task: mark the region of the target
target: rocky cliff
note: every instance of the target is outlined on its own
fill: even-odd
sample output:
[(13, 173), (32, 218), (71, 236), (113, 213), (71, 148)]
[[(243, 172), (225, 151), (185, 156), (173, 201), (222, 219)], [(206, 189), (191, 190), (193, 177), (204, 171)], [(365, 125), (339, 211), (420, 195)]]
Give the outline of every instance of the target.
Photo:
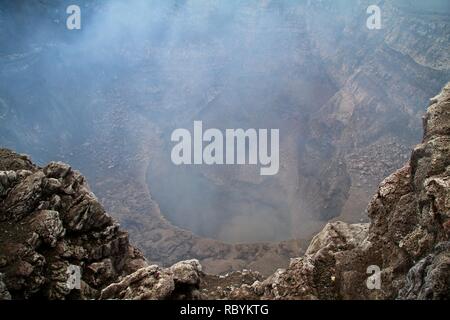
[[(292, 259), (288, 268), (279, 270), (264, 280), (259, 273), (246, 270), (225, 275), (206, 275), (197, 260), (182, 261), (168, 268), (149, 265), (138, 250), (129, 244), (128, 236), (104, 210), (90, 190), (82, 176), (67, 165), (53, 162), (42, 168), (33, 165), (29, 158), (3, 149), (0, 154), (0, 298), (42, 298), (53, 299), (76, 298), (129, 299), (206, 299), (214, 298), (243, 299), (450, 299), (450, 83), (432, 100), (424, 119), (424, 141), (415, 147), (407, 164), (381, 182), (368, 207), (370, 223), (350, 224), (339, 222), (330, 223), (314, 237), (304, 256)], [(81, 285), (75, 290), (68, 286), (71, 266), (80, 267)], [(379, 287), (368, 286), (373, 276), (379, 276)], [(373, 269), (376, 273), (368, 278)]]
[[(79, 299), (108, 298), (113, 295), (120, 298), (130, 298), (129, 290), (133, 290), (133, 298), (155, 298), (176, 297), (192, 292), (190, 288), (197, 285), (201, 269), (197, 261), (180, 262), (169, 269), (163, 269), (156, 266), (149, 266), (141, 252), (129, 244), (128, 233), (120, 229), (118, 223), (108, 215), (90, 190), (83, 176), (66, 164), (53, 162), (42, 168), (32, 164), (28, 157), (5, 149), (0, 150), (0, 299)], [(142, 280), (137, 287), (132, 286), (137, 280)]]
[[(450, 98), (450, 84), (448, 84), (439, 95), (432, 99), (424, 120), (424, 135), (423, 142), (414, 148), (409, 161), (405, 166), (383, 180), (368, 206), (370, 224), (350, 224), (338, 222), (328, 224), (312, 241), (305, 255), (299, 258), (292, 259), (288, 269), (279, 270), (264, 281), (257, 281), (250, 285), (239, 286), (229, 292), (228, 297), (237, 298), (290, 299), (450, 299)], [(368, 277), (376, 269), (375, 276), (380, 276), (380, 286), (376, 288), (367, 285)]]

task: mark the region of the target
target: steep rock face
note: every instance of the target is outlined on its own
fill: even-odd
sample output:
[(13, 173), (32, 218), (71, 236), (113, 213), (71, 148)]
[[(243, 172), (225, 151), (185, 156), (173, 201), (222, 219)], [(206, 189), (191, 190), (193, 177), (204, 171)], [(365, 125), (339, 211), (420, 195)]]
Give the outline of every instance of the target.
[[(100, 290), (123, 274), (127, 274), (146, 264), (145, 260), (140, 252), (129, 244), (128, 234), (120, 229), (115, 220), (108, 215), (91, 192), (83, 177), (66, 164), (53, 162), (42, 168), (33, 165), (27, 157), (2, 149), (0, 153), (0, 231), (0, 272), (4, 274), (0, 288), (3, 297), (7, 297), (6, 289), (13, 298), (26, 298), (41, 297), (50, 299), (79, 298), (96, 298)], [(78, 270), (81, 277), (80, 290), (72, 291), (68, 283), (71, 273)]]
[(42, 168), (35, 166), (27, 156), (18, 154), (6, 149), (0, 149), (0, 299), (126, 299), (195, 299), (200, 297), (199, 287), (201, 279), (204, 275), (199, 260), (180, 261), (168, 268), (162, 268), (156, 265), (149, 265), (139, 250), (129, 244), (128, 233), (120, 229), (118, 223), (108, 215), (89, 188), (83, 176), (64, 163), (52, 162)]
[[(351, 225), (339, 222), (328, 224), (313, 240), (304, 256), (291, 261), (290, 266), (285, 270), (281, 269), (267, 279), (252, 286), (241, 286), (228, 296), (244, 298), (248, 297), (270, 299), (435, 299), (450, 298), (450, 241), (450, 84), (448, 84), (439, 95), (431, 100), (431, 104), (424, 119), (424, 138), (422, 143), (415, 148), (408, 163), (383, 181), (368, 207), (368, 213), (371, 220), (370, 226), (365, 224)], [(367, 285), (379, 275), (380, 288)], [(368, 278), (375, 269), (375, 274)]]
[[(312, 2), (309, 15), (305, 17), (316, 54), (321, 57), (327, 73), (336, 83), (337, 91), (326, 103), (318, 107), (309, 124), (313, 136), (321, 139), (311, 139), (302, 162), (311, 163), (311, 154), (322, 159), (313, 161), (313, 165), (319, 164), (318, 181), (314, 183), (322, 186), (320, 193), (317, 186), (311, 189), (308, 183), (302, 193), (309, 195), (316, 210), (325, 218), (337, 218), (351, 223), (367, 218), (364, 210), (379, 181), (402, 166), (407, 159), (411, 147), (421, 135), (420, 120), (424, 103), (448, 81), (450, 67), (448, 58), (449, 28), (448, 11), (433, 11), (433, 5), (425, 6), (411, 3), (371, 1), (361, 0), (349, 8), (337, 2)], [(369, 6), (375, 4), (380, 5), (383, 27), (379, 30), (367, 30), (365, 23), (366, 16), (360, 14)], [(323, 163), (326, 169), (319, 169), (323, 159), (332, 159)]]

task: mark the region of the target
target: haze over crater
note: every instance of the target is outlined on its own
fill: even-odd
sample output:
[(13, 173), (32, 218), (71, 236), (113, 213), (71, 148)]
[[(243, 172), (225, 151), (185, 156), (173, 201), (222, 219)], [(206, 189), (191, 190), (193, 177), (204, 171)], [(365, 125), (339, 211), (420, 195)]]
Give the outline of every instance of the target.
[[(57, 159), (69, 162), (88, 176), (94, 190), (145, 250), (161, 237), (154, 227), (172, 230), (153, 216), (159, 213), (173, 225), (192, 231), (195, 235), (231, 242), (279, 241), (294, 238), (308, 238), (320, 229), (325, 222), (338, 217), (352, 222), (364, 219), (367, 201), (381, 179), (403, 164), (412, 146), (421, 136), (420, 121), (427, 99), (437, 93), (449, 77), (448, 5), (441, 1), (432, 1), (426, 8), (416, 3), (381, 4), (383, 24), (382, 30), (368, 30), (366, 25), (368, 1), (146, 1), (136, 1), (130, 3), (81, 1), (82, 29), (69, 31), (65, 26), (67, 1), (43, 2), (35, 7), (24, 1), (5, 1), (0, 13), (1, 46), (0, 129), (1, 144), (29, 154), (42, 163)], [(280, 169), (276, 176), (261, 176), (256, 166), (175, 166), (170, 159), (172, 144), (170, 135), (176, 128), (191, 128), (194, 120), (202, 121), (208, 128), (276, 128), (280, 130)], [(152, 207), (141, 199), (118, 202), (121, 195), (131, 193), (127, 181), (139, 182), (139, 189), (152, 195)], [(177, 255), (187, 255), (190, 249), (180, 244), (176, 246)], [(153, 252), (155, 259), (166, 259)]]

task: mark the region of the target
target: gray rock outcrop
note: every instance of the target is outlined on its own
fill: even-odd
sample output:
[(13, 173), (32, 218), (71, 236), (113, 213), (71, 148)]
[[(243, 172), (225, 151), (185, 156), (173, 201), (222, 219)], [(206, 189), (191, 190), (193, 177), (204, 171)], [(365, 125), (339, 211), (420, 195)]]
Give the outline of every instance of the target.
[(438, 96), (432, 99), (424, 120), (424, 140), (413, 151), (409, 162), (402, 168), (383, 180), (368, 207), (368, 214), (371, 220), (370, 224), (349, 224), (338, 222), (328, 224), (312, 241), (304, 256), (292, 260), (288, 268), (279, 270), (267, 279), (252, 286), (242, 286), (227, 295), (232, 298), (291, 299), (450, 299), (450, 293), (450, 101), (450, 82)]
[[(104, 210), (90, 190), (83, 177), (66, 164), (53, 162), (42, 168), (33, 165), (27, 157), (2, 149), (0, 153), (0, 228), (0, 270), (4, 275), (0, 288), (2, 298), (10, 296), (14, 299), (40, 297), (51, 299), (80, 298), (96, 298), (99, 294), (100, 290), (112, 282), (146, 264), (145, 260), (140, 252), (129, 244), (128, 234), (120, 229), (118, 224)], [(73, 287), (68, 283), (73, 279)]]

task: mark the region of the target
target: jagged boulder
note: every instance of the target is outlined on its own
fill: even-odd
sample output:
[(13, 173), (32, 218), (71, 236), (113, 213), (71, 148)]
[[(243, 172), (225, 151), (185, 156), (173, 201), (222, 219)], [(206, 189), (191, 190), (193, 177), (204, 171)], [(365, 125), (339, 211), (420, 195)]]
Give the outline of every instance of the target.
[[(5, 149), (0, 149), (0, 166), (5, 170), (0, 171), (0, 271), (4, 276), (0, 284), (1, 298), (24, 298), (43, 297), (48, 299), (97, 298), (102, 289), (123, 276), (142, 268), (147, 264), (141, 253), (129, 244), (128, 234), (120, 229), (118, 224), (105, 211), (88, 187), (83, 176), (64, 163), (53, 162), (42, 168), (33, 165), (29, 158)], [(70, 280), (74, 280), (74, 285), (70, 285)]]
[(303, 257), (292, 259), (289, 266), (286, 270), (280, 269), (274, 274), (262, 282), (254, 285), (252, 289), (254, 293), (262, 295), (266, 298), (275, 299), (339, 299), (339, 286), (338, 269), (342, 259), (341, 252), (344, 250), (352, 250), (359, 246), (366, 239), (368, 232), (368, 224), (357, 224), (353, 225), (341, 222), (334, 223), (330, 223), (317, 235), (313, 239), (306, 253)]
[(170, 271), (172, 272), (174, 280), (177, 284), (186, 285), (198, 286), (200, 282), (200, 277), (202, 273), (202, 267), (198, 260), (192, 259), (193, 260), (182, 261), (177, 263), (170, 267)]
[(340, 222), (336, 222), (334, 223), (328, 223), (321, 232), (316, 235), (312, 240), (306, 252), (307, 255), (312, 255), (325, 248), (337, 250), (343, 248), (354, 247), (360, 244), (367, 236), (369, 224), (365, 223), (361, 224), (351, 224)]
[(127, 276), (118, 283), (114, 283), (102, 290), (100, 299), (123, 299), (146, 300), (159, 300), (168, 298), (175, 288), (173, 276), (170, 272), (155, 265), (153, 265), (148, 267), (142, 268)]
[(112, 284), (102, 290), (100, 299), (122, 299), (145, 300), (180, 299), (194, 299), (200, 296), (198, 290), (202, 273), (202, 268), (198, 260), (190, 260), (177, 263), (169, 268), (164, 268), (154, 265), (142, 268), (124, 278), (120, 281)]
[(437, 244), (434, 251), (415, 264), (409, 271), (406, 278), (405, 284), (399, 292), (398, 299), (448, 299), (450, 295), (450, 241)]

